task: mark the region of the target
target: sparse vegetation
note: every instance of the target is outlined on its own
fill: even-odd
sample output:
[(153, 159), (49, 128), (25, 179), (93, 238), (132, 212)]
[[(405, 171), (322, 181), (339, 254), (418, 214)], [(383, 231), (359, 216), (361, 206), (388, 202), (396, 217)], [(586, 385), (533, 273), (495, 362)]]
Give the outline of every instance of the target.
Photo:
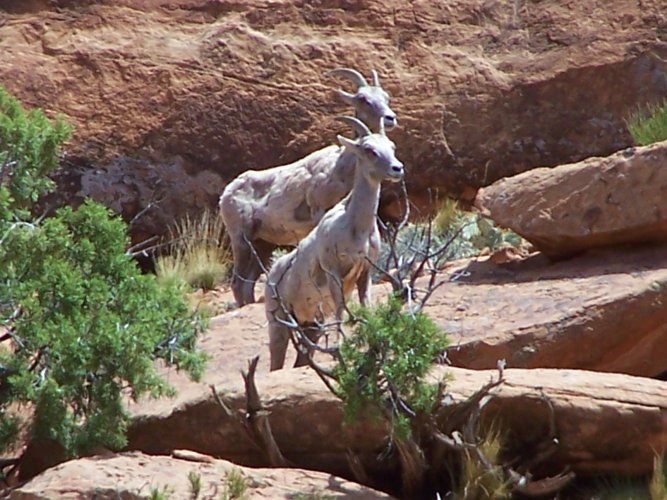
[(127, 396), (137, 399), (146, 393), (156, 396), (172, 393), (170, 387), (156, 372), (153, 361), (159, 359), (187, 370), (196, 378), (202, 375), (204, 356), (195, 347), (197, 337), (205, 325), (201, 317), (191, 311), (179, 290), (172, 286), (159, 287), (153, 276), (143, 275), (126, 251), (128, 240), (125, 223), (101, 205), (86, 200), (76, 211), (66, 206), (49, 217), (33, 216), (34, 203), (42, 195), (53, 189), (53, 182), (46, 176), (56, 167), (58, 149), (68, 136), (69, 128), (60, 120), (50, 121), (38, 110), (25, 112), (17, 101), (0, 88), (0, 340), (4, 347), (0, 352), (0, 449), (5, 450), (18, 438), (18, 423), (9, 409), (19, 403), (32, 408), (33, 416), (28, 426), (28, 438), (58, 441), (69, 455), (99, 445), (115, 449), (123, 446), (128, 418), (122, 401)]
[(170, 242), (167, 247), (168, 253), (157, 258), (156, 265), (156, 273), (161, 283), (172, 283), (210, 290), (222, 283), (228, 278), (231, 267), (231, 252), (224, 243), (224, 226), (221, 217), (216, 213), (205, 209), (197, 218), (187, 215), (174, 225), (170, 231)]
[(643, 110), (639, 110), (632, 114), (626, 121), (626, 125), (636, 145), (642, 146), (662, 141), (667, 140), (667, 99), (660, 104), (655, 105)]
[(469, 257), (477, 254), (481, 251), (488, 248), (491, 252), (506, 246), (512, 246), (517, 247), (527, 242), (511, 230), (498, 228), (493, 221), (475, 212), (469, 212), (461, 210), (457, 201), (448, 199), (443, 202), (440, 210), (434, 219), (433, 226), (433, 234), (446, 241), (453, 240), (452, 248), (447, 260)]
[[(429, 264), (439, 269), (445, 262), (477, 256), (485, 249), (495, 251), (506, 246), (519, 247), (528, 243), (513, 231), (499, 228), (491, 220), (476, 213), (461, 210), (455, 200), (447, 199), (442, 203), (441, 208), (432, 221), (424, 223), (408, 223), (394, 235), (391, 245), (384, 245), (378, 260), (380, 267), (384, 269), (406, 265), (415, 256), (419, 259), (427, 254), (427, 249), (436, 250)], [(381, 274), (376, 269), (375, 278)], [(398, 260), (393, 257), (400, 256)]]
[(245, 498), (248, 488), (248, 480), (239, 469), (233, 468), (226, 472), (223, 490), (220, 496), (220, 500), (240, 500)]

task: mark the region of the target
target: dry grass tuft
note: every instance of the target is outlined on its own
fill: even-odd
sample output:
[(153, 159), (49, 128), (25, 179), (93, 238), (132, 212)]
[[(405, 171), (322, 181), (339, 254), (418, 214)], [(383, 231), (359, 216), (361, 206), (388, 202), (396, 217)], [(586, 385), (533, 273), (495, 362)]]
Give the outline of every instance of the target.
[(224, 242), (225, 231), (222, 220), (217, 213), (205, 210), (198, 217), (186, 216), (173, 225), (170, 231), (170, 242), (168, 246), (169, 252), (165, 255), (158, 257), (156, 264), (156, 273), (160, 282), (175, 282), (206, 290), (210, 290), (221, 284), (228, 279), (231, 267), (232, 257), (229, 249)]

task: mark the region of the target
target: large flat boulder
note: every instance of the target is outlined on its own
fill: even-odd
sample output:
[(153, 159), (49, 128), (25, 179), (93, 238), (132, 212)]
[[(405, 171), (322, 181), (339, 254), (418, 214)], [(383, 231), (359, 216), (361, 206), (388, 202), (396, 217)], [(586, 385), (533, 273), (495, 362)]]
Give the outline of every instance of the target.
[[(46, 471), (26, 484), (12, 491), (9, 498), (13, 500), (72, 500), (85, 498), (134, 500), (156, 498), (156, 494), (163, 494), (165, 498), (181, 499), (196, 498), (240, 498), (232, 495), (234, 485), (240, 484), (229, 480), (230, 473), (243, 475), (245, 486), (242, 498), (265, 498), (286, 499), (295, 498), (300, 495), (305, 498), (358, 499), (387, 499), (392, 497), (380, 492), (325, 473), (295, 469), (253, 469), (191, 453), (177, 453), (178, 458), (167, 456), (151, 456), (136, 452), (107, 456), (102, 456), (69, 461)], [(197, 497), (193, 489), (197, 476), (200, 485)]]
[(553, 257), (566, 257), (591, 248), (641, 242), (667, 241), (667, 141), (644, 147), (630, 148), (607, 157), (593, 157), (580, 162), (551, 168), (541, 168), (503, 179), (481, 190), (476, 197), (476, 205), (499, 225), (514, 230), (543, 252)]
[(552, 263), (544, 255), (536, 254), (524, 260), (503, 265), (495, 265), (490, 259), (484, 258), (452, 266), (442, 278), (447, 280), (430, 299), (425, 310), (449, 335), (452, 344), (448, 351), (449, 358), (455, 366), (478, 369), (495, 367), (498, 360), (505, 359), (509, 367), (526, 368), (571, 368), (622, 373), (653, 377), (667, 371), (667, 246), (648, 246), (633, 248), (601, 250), (569, 260)]
[[(425, 311), (449, 336), (451, 343), (447, 356), (454, 366), (475, 369), (490, 369), (496, 367), (498, 360), (504, 359), (510, 368), (564, 368), (623, 373), (640, 376), (656, 377), (667, 371), (667, 245), (646, 245), (614, 249), (601, 249), (567, 260), (552, 262), (540, 253), (503, 264), (495, 264), (493, 257), (483, 257), (451, 263), (437, 277), (442, 283), (428, 300)], [(268, 336), (263, 304), (254, 304), (217, 317), (213, 320), (211, 330), (204, 335), (201, 346), (214, 356), (210, 364), (211, 375), (221, 384), (234, 380), (248, 358), (261, 353), (260, 368), (268, 370)], [(208, 298), (214, 303), (229, 303), (232, 294), (225, 292)], [(389, 286), (375, 285), (372, 296), (383, 301)], [(287, 355), (294, 356), (291, 346)]]
[[(499, 421), (519, 451), (530, 452), (548, 437), (551, 416), (545, 398), (553, 405), (559, 443), (557, 452), (543, 465), (544, 472), (556, 472), (568, 465), (581, 474), (601, 473), (640, 474), (651, 470), (654, 451), (667, 450), (667, 384), (660, 381), (624, 375), (570, 370), (536, 369), (532, 370), (512, 369), (505, 372), (506, 379), (493, 402), (486, 406), (484, 416)], [(258, 374), (257, 385), (262, 401), (270, 414), (270, 423), (277, 442), (285, 457), (297, 466), (353, 477), (346, 460), (346, 448), (353, 448), (371, 474), (387, 474), (398, 466), (392, 458), (378, 459), (386, 445), (386, 430), (366, 423), (356, 427), (342, 427), (342, 405), (309, 368)], [(198, 388), (179, 395), (169, 411), (155, 407), (153, 401), (147, 401), (132, 409), (134, 419), (129, 431), (129, 449), (155, 454), (167, 454), (176, 449), (185, 448), (250, 466), (268, 466), (267, 461), (242, 432), (237, 422), (227, 417), (215, 401), (208, 386), (201, 383)], [(453, 377), (448, 388), (454, 403), (461, 403), (498, 373), (494, 370), (477, 371), (439, 366), (434, 368), (432, 376), (436, 381), (448, 374)], [(244, 389), (240, 380), (216, 388), (233, 408), (243, 408), (245, 403)]]

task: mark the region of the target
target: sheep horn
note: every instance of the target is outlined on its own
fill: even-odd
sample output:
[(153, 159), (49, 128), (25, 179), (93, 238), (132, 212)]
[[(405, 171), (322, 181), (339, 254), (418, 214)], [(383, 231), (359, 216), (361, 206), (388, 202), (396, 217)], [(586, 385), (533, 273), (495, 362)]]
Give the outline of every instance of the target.
[(373, 79), (373, 86), (378, 87), (380, 87), (379, 77), (377, 71), (373, 69), (372, 71)]
[(355, 70), (348, 68), (336, 68), (326, 73), (327, 76), (337, 76), (347, 78), (357, 85), (357, 89), (364, 86), (369, 86), (362, 74)]
[(354, 117), (348, 116), (338, 116), (334, 119), (347, 124), (353, 127), (357, 133), (359, 137), (363, 137), (371, 134), (372, 133), (368, 127), (363, 122), (358, 119)]

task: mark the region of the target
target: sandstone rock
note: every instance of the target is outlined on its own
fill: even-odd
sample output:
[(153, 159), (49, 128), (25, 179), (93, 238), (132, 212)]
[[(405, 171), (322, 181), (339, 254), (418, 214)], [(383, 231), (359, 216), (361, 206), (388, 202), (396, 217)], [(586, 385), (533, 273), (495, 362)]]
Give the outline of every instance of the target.
[[(538, 165), (555, 165), (610, 153), (631, 144), (623, 120), (638, 106), (661, 99), (667, 92), (666, 50), (661, 38), (666, 20), (661, 1), (617, 1), (611, 9), (606, 1), (578, 2), (509, 3), (500, 1), (406, 2), (395, 0), (304, 2), (297, 0), (240, 0), (228, 3), (211, 0), (37, 1), (4, 1), (0, 22), (0, 80), (27, 105), (44, 107), (50, 115), (60, 111), (77, 127), (69, 149), (70, 160), (89, 169), (107, 169), (118, 155), (147, 163), (158, 176), (167, 175), (172, 164), (180, 163), (193, 178), (204, 171), (216, 187), (247, 168), (262, 168), (294, 160), (334, 140), (339, 129), (332, 117), (346, 110), (331, 89), (345, 83), (324, 78), (323, 71), (338, 66), (354, 66), (365, 72), (377, 67), (399, 115), (400, 128), (391, 134), (408, 169), (407, 181), (412, 198), (424, 209), (430, 187), (455, 195)], [(163, 202), (165, 213), (191, 209), (191, 202), (178, 205), (178, 197), (185, 193), (212, 208), (216, 202), (206, 186), (197, 181), (173, 184)], [(155, 189), (152, 175), (135, 178), (137, 194), (122, 205), (128, 221), (147, 206), (148, 193)], [(66, 163), (60, 187), (65, 200), (87, 193), (79, 179), (82, 173)], [(132, 229), (142, 235), (163, 226), (159, 209), (147, 214)], [(111, 206), (118, 189), (112, 186), (103, 201)], [(132, 160), (122, 166), (130, 171), (137, 165)], [(116, 175), (109, 175), (110, 182), (123, 183)]]
[(164, 492), (167, 498), (181, 499), (194, 498), (189, 473), (200, 477), (200, 498), (221, 498), (229, 486), (227, 474), (235, 470), (244, 476), (247, 487), (243, 498), (293, 498), (299, 495), (321, 495), (326, 498), (379, 499), (392, 498), (385, 494), (325, 473), (295, 469), (252, 469), (238, 466), (223, 460), (216, 460), (209, 457), (194, 457), (190, 453), (190, 460), (163, 456), (150, 456), (135, 452), (106, 457), (86, 458), (67, 462), (49, 470), (12, 492), (9, 497), (13, 500), (63, 500), (87, 498), (107, 498), (140, 499), (151, 498), (151, 492)]
[(553, 257), (566, 257), (590, 248), (640, 242), (667, 241), (667, 198), (664, 193), (667, 182), (667, 141), (645, 147), (629, 149), (604, 158), (590, 158), (581, 162), (552, 168), (541, 168), (503, 179), (480, 191), (476, 200), (477, 206), (500, 226), (510, 228), (532, 243), (540, 250)]
[[(544, 466), (545, 473), (552, 473), (567, 465), (580, 473), (605, 473), (640, 474), (650, 470), (654, 450), (667, 450), (667, 386), (664, 382), (624, 375), (570, 370), (533, 369), (506, 369), (506, 380), (493, 403), (487, 406), (485, 415), (489, 418), (500, 418), (520, 451), (528, 453), (545, 437), (550, 421), (550, 415), (542, 396), (548, 397), (553, 404), (560, 443), (558, 451)], [(391, 457), (378, 464), (378, 456), (385, 446), (384, 431), (366, 423), (356, 428), (341, 428), (342, 413), (340, 403), (309, 369), (288, 369), (268, 374), (265, 359), (256, 380), (262, 401), (270, 412), (270, 421), (275, 438), (286, 458), (298, 466), (351, 477), (345, 458), (346, 446), (352, 446), (371, 474), (395, 474), (397, 466)], [(246, 349), (228, 348), (225, 352), (212, 353), (214, 358), (204, 384), (195, 384), (175, 375), (170, 378), (179, 391), (174, 400), (147, 401), (132, 408), (134, 419), (129, 432), (129, 448), (153, 454), (163, 454), (175, 449), (185, 448), (252, 466), (267, 466), (266, 461), (242, 434), (236, 422), (230, 421), (213, 400), (208, 384), (212, 382), (234, 408), (244, 408), (245, 396), (240, 377), (234, 368), (242, 364)], [(433, 377), (438, 378), (449, 372), (454, 377), (448, 387), (455, 402), (460, 402), (486, 383), (496, 372), (441, 367), (434, 368)], [(245, 335), (248, 331), (233, 329), (233, 321), (216, 335)]]
[(455, 366), (478, 369), (495, 367), (498, 359), (505, 359), (508, 367), (535, 368), (571, 368), (623, 373), (654, 377), (667, 369), (667, 246), (646, 247), (636, 249), (602, 250), (566, 261), (552, 263), (538, 253), (524, 260), (499, 266), (484, 258), (448, 269), (450, 281), (441, 286), (428, 302), (425, 310), (449, 335), (452, 344), (448, 351), (448, 357)]
[[(427, 302), (425, 312), (448, 333), (451, 343), (447, 356), (454, 366), (475, 369), (492, 369), (499, 359), (505, 359), (509, 368), (566, 368), (625, 373), (633, 375), (655, 377), (667, 371), (667, 270), (667, 246), (645, 246), (632, 249), (603, 249), (565, 261), (551, 262), (541, 254), (499, 260), (494, 256), (450, 263), (438, 279), (443, 282)], [(234, 379), (246, 360), (256, 354), (268, 355), (268, 342), (263, 305), (243, 308), (215, 319), (212, 331), (206, 334), (202, 346), (214, 356), (213, 367), (233, 365), (235, 372), (214, 369), (222, 384)], [(389, 287), (377, 285), (373, 293), (374, 298), (381, 301)], [(228, 293), (210, 300), (225, 304), (231, 300)], [(226, 356), (226, 352), (239, 352), (238, 357)]]
[(183, 214), (198, 213), (205, 207), (215, 207), (225, 184), (219, 174), (210, 170), (202, 170), (198, 172), (188, 172), (187, 167), (181, 159), (175, 157), (173, 161), (155, 162), (124, 157), (116, 157), (93, 168), (83, 168), (77, 166), (76, 175), (69, 172), (61, 174), (61, 186), (66, 186), (66, 190), (60, 190), (46, 197), (44, 203), (53, 206), (58, 206), (64, 203), (78, 205), (88, 197), (105, 205), (117, 213), (128, 215), (134, 214), (130, 229), (135, 242), (142, 242), (154, 235), (164, 235)]

